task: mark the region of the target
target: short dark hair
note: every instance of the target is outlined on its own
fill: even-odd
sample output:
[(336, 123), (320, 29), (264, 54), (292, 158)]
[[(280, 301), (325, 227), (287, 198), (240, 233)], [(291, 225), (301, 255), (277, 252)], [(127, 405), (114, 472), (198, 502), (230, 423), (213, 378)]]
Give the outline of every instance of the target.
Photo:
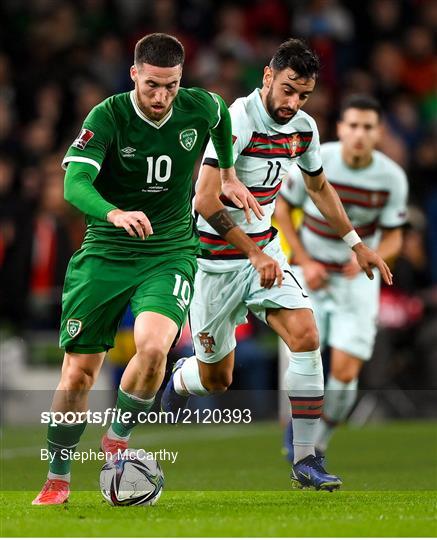
[(280, 71), (289, 68), (294, 70), (298, 78), (310, 79), (311, 78), (316, 78), (320, 69), (320, 61), (316, 54), (309, 48), (305, 42), (299, 39), (291, 38), (281, 44), (270, 61), (270, 67), (275, 70)]
[(173, 67), (179, 65), (183, 65), (185, 54), (183, 45), (178, 39), (173, 36), (163, 33), (155, 33), (145, 36), (136, 43), (134, 55), (134, 61), (135, 65), (139, 65), (145, 63), (155, 66), (162, 67)]
[(381, 119), (382, 113), (382, 108), (380, 102), (374, 97), (369, 95), (363, 94), (351, 94), (343, 100), (340, 110), (340, 118), (343, 118), (345, 111), (352, 108), (362, 110), (371, 110), (375, 112), (378, 116), (378, 120)]

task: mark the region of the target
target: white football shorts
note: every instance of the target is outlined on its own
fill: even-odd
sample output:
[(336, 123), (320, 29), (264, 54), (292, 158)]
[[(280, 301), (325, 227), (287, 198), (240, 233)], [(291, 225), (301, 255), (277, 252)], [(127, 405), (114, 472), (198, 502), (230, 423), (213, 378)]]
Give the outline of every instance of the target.
[(203, 271), (200, 267), (197, 272), (194, 287), (194, 294), (190, 310), (190, 322), (196, 357), (207, 363), (214, 363), (219, 361), (236, 347), (235, 330), (237, 326), (246, 322), (246, 317), (249, 310), (262, 321), (266, 323), (266, 309), (271, 308), (285, 308), (289, 309), (306, 308), (312, 309), (311, 302), (307, 293), (292, 271), (280, 247), (277, 237), (265, 247), (264, 252), (277, 260), (283, 270), (284, 278), (281, 288), (275, 285), (270, 289), (261, 288), (259, 275), (249, 261), (245, 261), (238, 271), (216, 273)]
[[(331, 272), (327, 287), (316, 291), (306, 289), (310, 296), (319, 333), (321, 350), (327, 346), (336, 348), (365, 361), (371, 359), (377, 329), (380, 283), (380, 274), (378, 270), (373, 269), (374, 279), (370, 280), (363, 271), (352, 279), (348, 279), (340, 274)], [(297, 266), (292, 266), (293, 271), (300, 283), (305, 283), (302, 270)]]

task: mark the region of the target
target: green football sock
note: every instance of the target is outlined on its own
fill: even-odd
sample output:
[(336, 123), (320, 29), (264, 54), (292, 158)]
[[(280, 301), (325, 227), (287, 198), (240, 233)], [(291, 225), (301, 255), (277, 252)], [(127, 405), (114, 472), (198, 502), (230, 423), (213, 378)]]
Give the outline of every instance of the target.
[(86, 426), (86, 422), (74, 424), (63, 424), (59, 423), (54, 426), (49, 425), (47, 435), (47, 446), (50, 453), (49, 472), (60, 475), (64, 475), (69, 473), (71, 468), (71, 460), (69, 457), (69, 451), (74, 451)]
[[(112, 423), (111, 428), (115, 434), (121, 437), (128, 437), (133, 428), (137, 423), (139, 413), (145, 413), (149, 412), (153, 405), (155, 397), (147, 400), (146, 399), (142, 399), (126, 392), (120, 386), (118, 390), (118, 395), (116, 407), (120, 412), (117, 416), (117, 420)], [(129, 419), (121, 421), (120, 417), (126, 413), (130, 413)]]

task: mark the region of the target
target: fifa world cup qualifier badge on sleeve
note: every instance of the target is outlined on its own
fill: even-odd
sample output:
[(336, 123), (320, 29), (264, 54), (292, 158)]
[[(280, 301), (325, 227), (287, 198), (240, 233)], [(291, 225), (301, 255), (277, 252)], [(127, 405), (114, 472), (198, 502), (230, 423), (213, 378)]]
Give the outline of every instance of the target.
[(184, 130), (179, 133), (179, 141), (181, 145), (185, 150), (190, 151), (191, 151), (193, 147), (194, 147), (197, 140), (197, 130), (193, 128), (189, 128)]
[(69, 335), (73, 338), (79, 335), (82, 329), (82, 321), (81, 321), (77, 319), (68, 319), (66, 325), (66, 329)]
[(80, 133), (79, 134), (72, 144), (72, 146), (80, 150), (84, 150), (89, 141), (94, 137), (94, 132), (88, 129), (84, 128), (80, 131)]

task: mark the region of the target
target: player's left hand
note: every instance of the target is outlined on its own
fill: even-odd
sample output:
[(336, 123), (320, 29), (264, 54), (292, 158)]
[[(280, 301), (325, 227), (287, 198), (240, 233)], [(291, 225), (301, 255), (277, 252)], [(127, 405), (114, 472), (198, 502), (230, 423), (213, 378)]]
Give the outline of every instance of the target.
[(222, 191), (223, 195), (230, 200), (239, 208), (244, 210), (247, 222), (251, 224), (250, 210), (252, 210), (257, 218), (260, 220), (264, 217), (264, 211), (256, 199), (242, 182), (233, 174), (228, 172), (226, 175), (222, 175)]
[(361, 242), (352, 248), (356, 255), (358, 263), (361, 268), (372, 281), (374, 277), (372, 270), (373, 267), (378, 268), (384, 281), (388, 285), (392, 285), (392, 274), (388, 266), (378, 254), (366, 246), (364, 243)]
[(361, 272), (362, 270), (357, 260), (357, 257), (354, 251), (352, 254), (350, 261), (344, 265), (342, 272), (345, 277), (349, 279), (350, 279), (354, 278), (357, 274)]

